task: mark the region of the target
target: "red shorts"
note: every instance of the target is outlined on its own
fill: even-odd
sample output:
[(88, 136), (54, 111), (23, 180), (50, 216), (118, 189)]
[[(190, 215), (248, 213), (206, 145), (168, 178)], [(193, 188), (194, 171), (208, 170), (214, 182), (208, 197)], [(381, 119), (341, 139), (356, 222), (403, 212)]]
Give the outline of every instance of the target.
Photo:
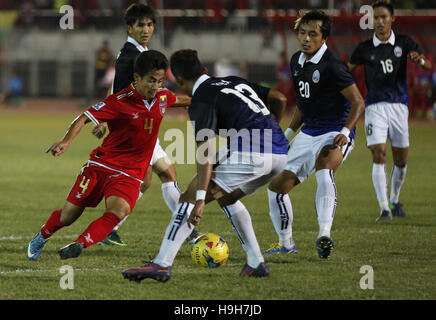
[(79, 207), (96, 207), (104, 197), (106, 199), (111, 196), (116, 196), (122, 198), (128, 202), (132, 212), (138, 198), (141, 182), (133, 178), (112, 170), (93, 164), (87, 163), (82, 168), (67, 198), (67, 201)]

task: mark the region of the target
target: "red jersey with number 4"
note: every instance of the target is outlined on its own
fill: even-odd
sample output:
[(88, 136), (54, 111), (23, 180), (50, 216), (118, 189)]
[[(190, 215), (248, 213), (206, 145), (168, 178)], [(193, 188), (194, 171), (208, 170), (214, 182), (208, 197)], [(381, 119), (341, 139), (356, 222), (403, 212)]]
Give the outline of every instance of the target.
[(101, 145), (95, 149), (90, 154), (90, 160), (110, 168), (121, 171), (139, 180), (143, 180), (152, 156), (158, 135), (159, 129), (165, 110), (176, 102), (176, 97), (172, 92), (165, 88), (160, 88), (152, 101), (148, 101), (144, 96), (140, 95), (132, 84), (125, 89), (115, 94), (109, 96), (104, 100), (88, 109), (84, 114), (95, 124), (106, 122), (110, 132)]

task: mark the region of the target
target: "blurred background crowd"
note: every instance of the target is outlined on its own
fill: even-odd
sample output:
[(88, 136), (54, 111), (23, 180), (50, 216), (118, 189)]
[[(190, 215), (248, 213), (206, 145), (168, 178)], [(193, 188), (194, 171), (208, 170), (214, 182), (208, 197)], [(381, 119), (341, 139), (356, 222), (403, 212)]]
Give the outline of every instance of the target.
[[(360, 8), (373, 2), (362, 0), (157, 0), (142, 1), (123, 0), (0, 0), (0, 101), (8, 100), (10, 106), (20, 106), (22, 97), (60, 97), (81, 98), (83, 104), (105, 95), (112, 81), (114, 60), (126, 37), (122, 12), (133, 2), (147, 3), (157, 9), (158, 19), (154, 37), (150, 43), (151, 47), (169, 54), (174, 50), (183, 47), (195, 47), (211, 73), (217, 76), (235, 74), (279, 89), (287, 95), (290, 109), (295, 106), (295, 94), (289, 76), (289, 60), (292, 54), (298, 50), (292, 28), (299, 10), (313, 8), (326, 9), (334, 16), (333, 29), (328, 44), (344, 61), (348, 60), (357, 43), (371, 36), (372, 30), (362, 30), (359, 26)], [(392, 1), (396, 11), (397, 19), (393, 26), (395, 32), (408, 34), (418, 43), (433, 62), (436, 51), (436, 0)], [(408, 79), (411, 115), (415, 117), (433, 119), (436, 112), (436, 70), (426, 72), (410, 62), (408, 66)], [(59, 29), (60, 7), (70, 5), (74, 10), (74, 30), (67, 32)], [(366, 93), (362, 68), (358, 68), (354, 75), (362, 94)]]

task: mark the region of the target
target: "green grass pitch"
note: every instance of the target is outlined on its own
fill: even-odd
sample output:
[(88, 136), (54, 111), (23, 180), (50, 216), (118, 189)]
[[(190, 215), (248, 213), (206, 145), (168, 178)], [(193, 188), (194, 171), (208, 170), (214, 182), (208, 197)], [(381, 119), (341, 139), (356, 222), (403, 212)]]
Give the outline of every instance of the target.
[[(103, 205), (87, 210), (72, 226), (62, 229), (52, 237), (37, 261), (27, 261), (26, 246), (54, 209), (61, 208), (81, 166), (88, 158), (89, 151), (99, 143), (91, 134), (91, 125), (86, 126), (67, 152), (57, 159), (43, 152), (53, 143), (61, 138), (75, 115), (27, 115), (2, 114), (0, 121), (0, 299), (157, 299), (218, 300), (365, 299), (436, 299), (436, 198), (435, 194), (436, 164), (436, 132), (434, 124), (410, 124), (411, 144), (407, 177), (400, 199), (407, 214), (406, 219), (396, 219), (390, 224), (375, 224), (379, 211), (371, 179), (371, 156), (365, 145), (363, 127), (359, 124), (355, 150), (337, 172), (338, 204), (332, 232), (337, 247), (328, 261), (319, 260), (314, 246), (318, 228), (314, 206), (315, 180), (313, 176), (290, 193), (294, 210), (294, 237), (298, 250), (298, 255), (265, 257), (272, 276), (258, 279), (240, 277), (239, 273), (246, 260), (244, 251), (225, 216), (215, 203), (209, 204), (199, 227), (199, 232), (212, 232), (220, 234), (229, 243), (230, 257), (226, 266), (216, 269), (197, 268), (191, 260), (188, 244), (183, 245), (175, 261), (171, 280), (164, 284), (147, 279), (139, 284), (122, 279), (121, 273), (125, 268), (143, 265), (157, 254), (163, 234), (170, 218), (170, 213), (163, 201), (158, 178), (154, 174), (152, 186), (138, 203), (133, 213), (119, 231), (122, 239), (129, 245), (121, 248), (95, 245), (85, 250), (78, 259), (60, 260), (57, 250), (75, 239), (89, 224), (103, 213)], [(263, 251), (277, 238), (269, 218), (266, 188), (253, 195), (242, 200), (251, 214), (259, 243)], [(179, 186), (183, 191), (195, 173), (195, 165), (176, 164)], [(63, 275), (59, 269), (64, 265), (70, 265), (74, 271), (74, 289), (62, 289), (59, 284)], [(360, 287), (361, 279), (368, 274), (359, 272), (362, 266), (371, 266), (373, 270), (374, 288), (365, 290)], [(165, 130), (174, 127), (185, 129), (186, 123), (163, 121), (160, 137), (164, 149), (170, 142), (164, 140)], [(388, 173), (392, 165), (392, 158), (389, 152)]]

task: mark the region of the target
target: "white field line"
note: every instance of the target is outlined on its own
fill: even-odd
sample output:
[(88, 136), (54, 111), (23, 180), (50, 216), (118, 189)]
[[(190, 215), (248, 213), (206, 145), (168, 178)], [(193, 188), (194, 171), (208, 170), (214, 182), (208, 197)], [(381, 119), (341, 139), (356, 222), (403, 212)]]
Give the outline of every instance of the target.
[[(0, 271), (0, 275), (14, 274), (37, 273), (48, 273), (55, 272), (59, 273), (60, 267), (55, 269), (30, 269), (32, 268), (24, 269), (20, 269), (5, 271)], [(74, 272), (78, 271), (83, 272), (104, 272), (116, 270), (124, 270), (130, 268), (126, 266), (113, 266), (110, 268), (73, 268)], [(177, 264), (178, 269), (176, 273), (185, 273), (184, 270), (193, 269), (198, 269), (198, 267), (193, 264)], [(226, 266), (242, 266), (242, 263), (227, 263)], [(274, 264), (272, 261), (268, 264)], [(190, 273), (193, 270), (189, 270)], [(136, 266), (129, 266), (134, 267)]]
[[(32, 240), (35, 234), (32, 235), (25, 236), (23, 235), (18, 235), (0, 236), (0, 241), (4, 241), (27, 240)], [(387, 233), (392, 232), (388, 229), (373, 229), (363, 228), (358, 231), (365, 233)], [(56, 235), (52, 236), (52, 239), (67, 239), (76, 238), (79, 236), (74, 234), (68, 235)], [(333, 229), (331, 234), (345, 232), (345, 229), (341, 228), (339, 229)], [(147, 233), (123, 233), (124, 236), (139, 235), (144, 235)], [(302, 232), (297, 230), (295, 232), (305, 233), (312, 234), (316, 234), (317, 230), (310, 231), (306, 231)], [(226, 231), (219, 233), (222, 235), (233, 234), (233, 231)], [(414, 232), (414, 230), (410, 230), (410, 232)], [(207, 232), (202, 232), (205, 233)]]

